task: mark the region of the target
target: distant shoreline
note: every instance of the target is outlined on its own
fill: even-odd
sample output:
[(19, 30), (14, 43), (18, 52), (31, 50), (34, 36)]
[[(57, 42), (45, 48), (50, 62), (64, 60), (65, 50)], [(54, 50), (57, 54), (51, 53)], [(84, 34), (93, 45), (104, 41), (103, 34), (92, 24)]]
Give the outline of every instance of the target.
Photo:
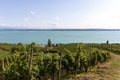
[(120, 31), (120, 29), (0, 29), (0, 31)]

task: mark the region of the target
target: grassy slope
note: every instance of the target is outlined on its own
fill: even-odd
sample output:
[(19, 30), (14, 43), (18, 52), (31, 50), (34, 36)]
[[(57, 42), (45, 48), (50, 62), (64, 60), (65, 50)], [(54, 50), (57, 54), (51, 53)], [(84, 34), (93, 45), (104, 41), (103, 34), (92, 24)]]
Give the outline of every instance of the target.
[(78, 74), (77, 80), (120, 80), (120, 55), (118, 55), (111, 53), (112, 58), (111, 59), (111, 60), (105, 63), (98, 66), (98, 65), (93, 69), (87, 73), (83, 73), (79, 75)]

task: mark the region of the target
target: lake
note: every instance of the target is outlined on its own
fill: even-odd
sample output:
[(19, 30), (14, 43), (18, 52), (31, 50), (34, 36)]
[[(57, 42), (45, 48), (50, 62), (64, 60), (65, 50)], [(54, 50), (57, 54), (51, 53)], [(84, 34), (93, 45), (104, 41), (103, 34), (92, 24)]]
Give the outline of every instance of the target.
[(108, 39), (110, 43), (120, 43), (120, 31), (0, 31), (0, 43), (20, 43), (18, 42), (24, 43), (28, 43), (35, 42), (39, 44), (47, 44), (48, 39), (50, 38), (53, 44), (54, 43), (82, 43), (80, 42), (85, 43), (105, 43)]

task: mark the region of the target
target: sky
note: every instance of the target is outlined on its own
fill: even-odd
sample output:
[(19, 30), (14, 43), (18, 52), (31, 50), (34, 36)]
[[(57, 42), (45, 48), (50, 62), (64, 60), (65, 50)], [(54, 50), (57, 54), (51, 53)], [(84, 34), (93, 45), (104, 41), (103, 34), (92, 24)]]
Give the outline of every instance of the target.
[(0, 28), (26, 28), (45, 29), (66, 29), (71, 28), (75, 29), (88, 28), (102, 28), (107, 29), (105, 28), (116, 29), (120, 29), (120, 0), (0, 0)]

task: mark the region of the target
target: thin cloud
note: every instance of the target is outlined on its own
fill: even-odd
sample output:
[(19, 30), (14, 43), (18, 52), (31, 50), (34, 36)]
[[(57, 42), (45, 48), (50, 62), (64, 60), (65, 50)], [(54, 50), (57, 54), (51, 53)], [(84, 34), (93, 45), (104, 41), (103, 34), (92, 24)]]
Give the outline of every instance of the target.
[(60, 20), (60, 18), (61, 17), (57, 16), (56, 15), (55, 20)]
[(30, 14), (35, 15), (33, 14), (37, 13), (31, 10), (30, 13)]
[(51, 26), (57, 26), (57, 24), (56, 23), (52, 23), (52, 24), (49, 25)]
[(3, 19), (5, 17), (1, 16), (0, 15), (0, 19)]
[(24, 22), (28, 22), (30, 19), (31, 18), (28, 17), (24, 18)]

